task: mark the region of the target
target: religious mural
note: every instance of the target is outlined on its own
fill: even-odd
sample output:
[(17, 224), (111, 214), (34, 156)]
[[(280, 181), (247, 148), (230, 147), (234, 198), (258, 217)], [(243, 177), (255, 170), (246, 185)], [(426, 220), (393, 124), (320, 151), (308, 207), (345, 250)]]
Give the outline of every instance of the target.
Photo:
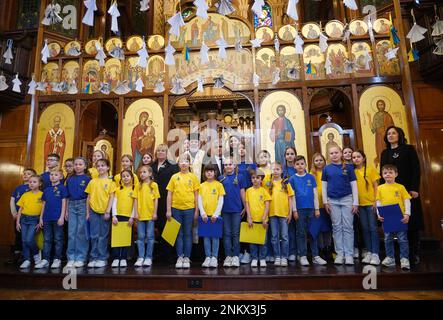
[(322, 155), (324, 156), (328, 164), (330, 161), (329, 150), (332, 146), (333, 147), (339, 146), (342, 150), (343, 146), (343, 138), (339, 131), (336, 128), (332, 127), (328, 127), (322, 131), (320, 138), (321, 150)]
[(281, 73), (280, 75), (281, 81), (292, 81), (300, 79), (300, 55), (296, 54), (295, 47), (293, 46), (286, 46), (281, 49), (280, 54), (280, 65)]
[(148, 67), (146, 68), (145, 81), (145, 87), (148, 88), (154, 88), (155, 84), (158, 79), (164, 80), (165, 70), (165, 64), (164, 60), (162, 56), (157, 55), (155, 56), (150, 56), (149, 60), (148, 61)]
[(304, 51), (305, 74), (305, 78), (308, 80), (321, 79), (325, 79), (325, 67), (324, 69), (325, 62), (325, 58), (323, 53), (321, 53), (320, 46), (312, 44), (305, 46)]
[(100, 66), (98, 61), (96, 60), (88, 60), (84, 65), (83, 70), (83, 72), (82, 87), (84, 93), (89, 83), (92, 91), (90, 92), (94, 93), (98, 92), (100, 87)]
[(377, 58), (380, 68), (380, 75), (388, 76), (391, 75), (400, 75), (400, 70), (399, 61), (398, 57), (388, 60), (385, 55), (392, 47), (393, 49), (391, 42), (388, 40), (382, 40), (377, 42), (376, 46), (377, 54)]
[(97, 141), (94, 147), (94, 151), (97, 150), (101, 150), (105, 156), (105, 158), (109, 160), (110, 162), (110, 168), (113, 168), (114, 158), (114, 149), (112, 145), (109, 141), (105, 139), (102, 139)]
[[(371, 47), (368, 43), (364, 42), (356, 42), (352, 44), (351, 53), (352, 51), (352, 57), (355, 62), (354, 75), (358, 77), (366, 77), (375, 75), (375, 71), (371, 49)], [(368, 57), (369, 54), (370, 60)]]
[(41, 75), (41, 82), (45, 82), (46, 84), (46, 94), (51, 94), (52, 92), (52, 88), (54, 88), (60, 81), (60, 72), (58, 63), (50, 62), (43, 67)]
[(345, 62), (348, 58), (348, 54), (345, 46), (341, 44), (330, 44), (326, 52), (326, 57), (330, 60), (332, 73), (326, 76), (332, 79), (343, 78), (350, 76), (345, 71)]
[(112, 90), (115, 89), (118, 83), (121, 79), (122, 69), (121, 61), (120, 60), (115, 58), (112, 58), (107, 60), (105, 64), (105, 68), (103, 77), (103, 81), (109, 83)]
[(278, 32), (278, 35), (281, 40), (288, 41), (292, 41), (295, 39), (296, 31), (295, 27), (294, 27), (290, 25), (286, 25), (282, 27), (281, 27)]
[(276, 59), (275, 55), (274, 50), (268, 48), (264, 48), (259, 50), (256, 54), (256, 72), (260, 78), (260, 82), (271, 82), (273, 73), (276, 67)]

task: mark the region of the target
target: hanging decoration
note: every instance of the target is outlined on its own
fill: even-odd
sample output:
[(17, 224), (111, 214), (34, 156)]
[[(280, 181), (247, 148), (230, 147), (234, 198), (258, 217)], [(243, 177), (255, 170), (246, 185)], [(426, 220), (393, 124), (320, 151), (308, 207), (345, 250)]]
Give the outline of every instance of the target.
[(165, 64), (168, 65), (175, 65), (175, 60), (173, 55), (176, 51), (172, 45), (171, 44), (169, 39), (167, 47), (165, 49)]
[(140, 11), (143, 12), (149, 10), (150, 6), (149, 5), (150, 0), (140, 0)]
[(442, 38), (436, 43), (436, 47), (433, 51), (434, 54), (439, 55), (443, 55), (443, 38)]
[(226, 16), (227, 15), (232, 14), (235, 10), (232, 4), (232, 0), (220, 0), (219, 2), (215, 4), (218, 13)]
[(414, 46), (412, 42), (410, 42), (410, 47), (411, 45), (410, 51), (408, 53), (408, 62), (414, 62), (418, 60), (419, 60), (419, 55), (418, 51), (414, 48)]
[(153, 91), (156, 93), (161, 93), (165, 91), (164, 84), (164, 82), (159, 79), (158, 79), (155, 84), (155, 87)]
[(306, 73), (309, 74), (317, 74), (317, 71), (314, 65), (313, 66), (310, 60), (307, 65), (305, 66), (307, 66), (307, 70)]
[(93, 92), (93, 90), (92, 85), (90, 81), (89, 80), (85, 88), (85, 93), (88, 94), (92, 94)]
[(345, 58), (344, 65), (345, 73), (347, 73), (349, 74), (354, 72), (355, 64), (356, 63), (352, 60)]
[(373, 28), (373, 24), (371, 20), (371, 16), (369, 14), (368, 19), (368, 23), (367, 21), (369, 35), (370, 37), (371, 43), (374, 44), (375, 42), (375, 40)]
[(398, 33), (392, 21), (392, 17), (390, 12), (389, 14), (389, 19), (391, 24), (390, 31), (390, 41), (392, 46), (394, 46), (401, 42), (398, 36)]
[(6, 45), (7, 43), (7, 49), (3, 56), (5, 60), (5, 64), (12, 64), (13, 55), (12, 53), (12, 49), (13, 41), (12, 39), (8, 39)]
[(389, 60), (396, 58), (397, 51), (399, 50), (399, 47), (395, 47), (397, 48), (392, 48), (388, 50), (385, 54), (385, 57)]
[(295, 40), (294, 38), (295, 50), (296, 54), (303, 54), (303, 47), (304, 41), (300, 36), (298, 32), (299, 31), (296, 31)]
[(195, 91), (202, 93), (200, 92), (204, 92), (203, 82), (203, 78), (204, 77), (201, 76), (197, 77), (197, 90)]
[(222, 35), (222, 37), (218, 40), (217, 39), (216, 43), (219, 49), (218, 54), (218, 56), (222, 59), (227, 59), (227, 56), (226, 49), (228, 46), (227, 42), (225, 40)]
[(291, 18), (296, 21), (299, 19), (298, 16), (297, 9), (297, 5), (299, 1), (300, 0), (289, 0), (288, 2), (286, 14)]
[(19, 78), (18, 72), (13, 80), (12, 79), (13, 86), (12, 90), (15, 92), (21, 93), (21, 87), (20, 87), (22, 83)]
[(118, 17), (120, 17), (120, 13), (118, 9), (118, 5), (116, 0), (113, 0), (113, 1), (108, 11), (107, 11), (111, 16), (112, 17), (111, 22), (111, 31), (112, 31), (116, 34), (120, 33), (119, 32), (118, 21)]
[(257, 17), (261, 17), (262, 15), (262, 8), (265, 4), (264, 0), (255, 0), (253, 5), (252, 5), (251, 9)]
[(190, 59), (190, 55), (189, 48), (186, 43), (185, 46), (182, 51), (183, 56), (185, 61), (189, 61)]
[(358, 10), (358, 8), (355, 0), (343, 0), (344, 5), (348, 8), (352, 10)]
[(346, 23), (344, 27), (343, 36), (343, 40), (341, 41), (346, 42), (349, 40), (350, 36), (350, 28), (348, 23)]
[(170, 91), (170, 92), (177, 95), (184, 94), (186, 91), (183, 86), (183, 80), (176, 74), (172, 80), (172, 87)]
[(100, 42), (96, 40), (95, 45), (97, 53), (95, 57), (95, 59), (99, 61), (100, 68), (101, 67), (105, 66), (105, 61), (106, 55), (102, 47)]
[(209, 55), (208, 57), (209, 47), (204, 43), (206, 42), (202, 41), (202, 45), (200, 51), (200, 63), (201, 65), (205, 65), (205, 64), (209, 63)]
[(118, 43), (109, 51), (110, 56), (114, 58), (116, 58), (120, 60), (125, 60), (125, 57), (124, 50), (121, 45), (122, 44)]
[(411, 9), (411, 14), (413, 18), (413, 25), (411, 29), (406, 36), (408, 38), (409, 38), (411, 43), (414, 43), (422, 40), (426, 37), (422, 36), (427, 32), (427, 29), (420, 26), (416, 23), (416, 20), (413, 9)]
[(274, 48), (277, 54), (278, 52), (279, 54), (280, 48), (280, 43), (278, 38), (278, 34), (276, 32), (274, 39)]
[(219, 76), (214, 78), (214, 88), (223, 88), (225, 84), (224, 81), (223, 75), (221, 73)]
[(100, 84), (100, 88), (99, 90), (102, 94), (109, 95), (111, 90), (111, 87), (109, 83), (105, 82), (101, 82)]
[(258, 87), (259, 85), (260, 78), (257, 74), (257, 73), (254, 72), (253, 75), (252, 80), (254, 87)]
[(236, 39), (235, 46), (235, 50), (238, 52), (240, 52), (242, 49), (241, 39), (239, 38), (240, 39)]
[(36, 91), (37, 83), (36, 83), (34, 78), (35, 78), (33, 73), (32, 78), (33, 79), (29, 82), (28, 87), (28, 91), (27, 93), (31, 95), (35, 95)]
[(287, 77), (290, 79), (297, 80), (299, 76), (299, 70), (296, 68), (289, 68), (287, 72)]
[(365, 70), (370, 70), (371, 66), (370, 67), (370, 62), (373, 60), (371, 54), (367, 51), (365, 51), (365, 56), (364, 54), (365, 62)]
[(206, 0), (196, 0), (193, 2), (197, 9), (196, 12), (196, 16), (197, 16), (203, 19), (207, 19), (208, 18), (208, 14), (207, 12), (209, 8), (208, 4), (207, 4)]
[(329, 57), (327, 57), (325, 63), (324, 68), (325, 66), (326, 75), (328, 75), (332, 74), (332, 65), (331, 61)]
[(48, 45), (48, 41), (49, 40), (45, 39), (45, 44), (41, 52), (42, 60), (43, 63), (46, 64), (47, 64), (47, 60), (50, 56), (50, 53)]
[(273, 77), (272, 84), (275, 85), (280, 82), (281, 78), (280, 77), (280, 72), (281, 72), (280, 68), (276, 67), (273, 72)]
[(60, 14), (61, 10), (61, 6), (53, 0), (52, 3), (48, 4), (48, 5), (45, 10), (44, 17), (42, 21), (42, 25), (48, 26), (62, 22), (63, 20), (59, 14)]
[(69, 93), (67, 94), (78, 94), (78, 90), (77, 85), (75, 80), (73, 80), (71, 84), (70, 84), (67, 92)]
[(186, 25), (181, 14), (181, 12), (177, 12), (176, 14), (169, 19), (168, 20), (167, 22), (169, 23), (171, 27), (170, 26), (169, 34), (172, 34), (179, 38), (180, 34), (180, 28)]
[(251, 45), (252, 43), (252, 48), (256, 48), (261, 47), (261, 43), (263, 42), (263, 39), (255, 38), (257, 39), (251, 40), (250, 41)]
[(6, 78), (2, 73), (0, 76), (0, 91), (5, 91), (9, 87), (7, 83), (6, 82)]
[(116, 88), (112, 91), (115, 93), (121, 95), (129, 93), (131, 90), (128, 86), (128, 81), (126, 80), (122, 80), (124, 81), (118, 81), (117, 84)]
[(436, 5), (434, 5), (435, 13), (436, 13), (435, 18), (436, 21), (435, 22), (432, 26), (432, 28), (433, 30), (431, 35), (434, 36), (439, 36), (443, 35), (443, 21), (441, 21), (440, 22), (439, 17), (437, 14), (437, 9)]
[(135, 91), (140, 92), (138, 93), (142, 93), (143, 92), (144, 84), (142, 77), (139, 77), (135, 83)]
[(46, 82), (40, 81), (41, 82), (37, 82), (37, 85), (36, 90), (42, 92), (46, 91), (46, 86), (47, 86)]
[(137, 51), (137, 53), (139, 57), (137, 64), (140, 67), (144, 69), (147, 67), (147, 66), (149, 55), (146, 48), (146, 42), (144, 36), (143, 37), (143, 41), (141, 49)]
[(328, 37), (323, 34), (323, 32), (320, 32), (319, 39), (319, 46), (322, 53), (323, 53), (327, 50), (328, 46), (327, 40), (328, 42)]
[(85, 0), (84, 3), (84, 4), (87, 9), (85, 14), (82, 20), (82, 23), (89, 26), (93, 26), (94, 24), (94, 17), (95, 11), (99, 10), (98, 9), (96, 4), (96, 0)]

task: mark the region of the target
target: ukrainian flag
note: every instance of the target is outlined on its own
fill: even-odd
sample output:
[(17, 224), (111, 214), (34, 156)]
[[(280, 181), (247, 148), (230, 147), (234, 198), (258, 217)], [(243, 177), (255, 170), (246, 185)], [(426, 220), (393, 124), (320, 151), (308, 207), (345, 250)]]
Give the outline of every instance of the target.
[(93, 93), (92, 88), (92, 84), (90, 83), (88, 83), (85, 89), (85, 93), (90, 94), (92, 94)]
[(309, 63), (307, 65), (307, 69), (306, 73), (309, 74), (316, 74), (317, 72), (317, 71), (314, 65), (311, 64), (311, 61), (309, 61)]
[(410, 51), (408, 53), (408, 62), (414, 62), (418, 60), (419, 60), (419, 55), (417, 50), (412, 47), (411, 47)]
[(389, 14), (389, 19), (391, 24), (390, 31), (390, 40), (391, 44), (393, 47), (399, 43), (400, 43), (400, 39), (399, 39), (397, 31), (393, 24), (391, 14)]

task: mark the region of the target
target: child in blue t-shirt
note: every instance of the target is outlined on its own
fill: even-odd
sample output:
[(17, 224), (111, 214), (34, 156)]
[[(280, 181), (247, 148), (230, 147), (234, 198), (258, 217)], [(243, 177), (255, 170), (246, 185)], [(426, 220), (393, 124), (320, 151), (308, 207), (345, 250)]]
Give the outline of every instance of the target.
[(232, 157), (227, 157), (224, 161), (224, 174), (217, 179), (222, 183), (225, 190), (224, 200), (222, 209), (223, 223), (223, 242), (226, 257), (223, 264), (224, 267), (240, 267), (240, 262), (239, 256), (240, 250), (240, 243), (239, 239), (241, 218), (245, 215), (245, 190), (247, 186), (247, 182), (244, 176), (238, 172), (238, 169), (234, 162)]
[[(48, 155), (46, 161), (46, 166), (48, 170), (41, 174), (42, 179), (43, 181), (43, 185), (42, 190), (46, 189), (47, 187), (51, 186), (50, 176), (50, 172), (53, 170), (59, 169), (60, 161), (60, 157), (58, 154), (52, 153)], [(65, 183), (64, 182), (64, 178), (62, 174), (61, 184)]]
[(87, 258), (89, 246), (89, 239), (86, 216), (86, 208), (88, 195), (85, 190), (91, 178), (87, 172), (87, 160), (82, 157), (76, 157), (74, 160), (74, 173), (67, 178), (66, 186), (68, 191), (67, 208), (65, 217), (68, 222), (68, 237), (67, 256), (68, 260), (67, 267), (83, 267)]
[[(318, 219), (320, 216), (317, 188), (316, 180), (314, 176), (306, 172), (306, 159), (302, 156), (296, 156), (295, 163), (296, 174), (292, 176), (289, 181), (295, 193), (295, 203), (293, 212), (293, 216), (297, 223), (296, 233), (299, 261), (302, 266), (308, 266), (309, 262), (307, 259), (307, 237), (310, 224), (313, 219)], [(319, 256), (318, 251), (317, 238), (318, 234), (312, 236), (311, 246), (312, 260), (314, 264), (325, 265), (326, 261)]]
[(42, 208), (42, 212), (40, 216), (40, 225), (43, 229), (44, 242), (43, 251), (43, 259), (34, 267), (37, 269), (48, 267), (51, 256), (52, 247), (54, 246), (54, 259), (51, 268), (59, 268), (61, 264), (61, 258), (63, 246), (63, 235), (64, 215), (66, 207), (67, 189), (61, 182), (63, 176), (63, 172), (57, 169), (50, 172), (50, 180), (52, 185), (44, 189), (42, 197), (43, 204)]
[(334, 264), (342, 264), (353, 265), (354, 241), (353, 219), (358, 210), (358, 193), (356, 177), (353, 166), (345, 163), (342, 158), (342, 152), (341, 148), (337, 146), (329, 147), (330, 164), (325, 166), (322, 175), (322, 193), (324, 206), (327, 212), (331, 215), (333, 230), (333, 235), (335, 250), (337, 254)]

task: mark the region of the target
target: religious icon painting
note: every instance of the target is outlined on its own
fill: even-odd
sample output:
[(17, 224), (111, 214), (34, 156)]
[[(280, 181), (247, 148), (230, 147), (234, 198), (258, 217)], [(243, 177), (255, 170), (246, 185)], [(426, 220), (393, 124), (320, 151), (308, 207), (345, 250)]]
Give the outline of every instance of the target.
[(79, 56), (81, 53), (81, 46), (80, 42), (76, 41), (71, 41), (64, 47), (64, 51), (66, 55), (71, 56)]
[(385, 76), (394, 75), (399, 75), (400, 73), (399, 59), (396, 57), (392, 59), (388, 60), (385, 55), (392, 47), (392, 43), (388, 40), (382, 40), (376, 43), (376, 51), (377, 59), (380, 69), (380, 74)]
[(127, 40), (126, 45), (127, 50), (128, 50), (133, 53), (135, 53), (141, 49), (143, 44), (143, 39), (139, 36), (132, 36)]
[(303, 56), (305, 67), (305, 78), (308, 80), (321, 79), (325, 79), (325, 57), (323, 53), (321, 53), (320, 46), (313, 44), (305, 47)]
[(165, 63), (163, 57), (162, 57), (158, 55), (154, 55), (156, 56), (151, 56), (148, 61), (148, 66), (146, 69), (145, 79), (146, 81), (145, 86), (148, 88), (154, 88), (157, 81), (158, 80), (162, 80), (164, 76), (165, 72)]
[(374, 23), (374, 31), (379, 34), (388, 34), (390, 30), (391, 23), (388, 19), (384, 18), (379, 18), (381, 19), (377, 19)]
[(274, 33), (272, 29), (268, 27), (262, 27), (256, 30), (256, 38), (258, 39), (262, 39), (264, 43), (267, 43), (273, 41), (274, 37)]
[(48, 45), (49, 49), (49, 53), (51, 58), (58, 56), (61, 50), (61, 48), (60, 44), (56, 42), (53, 42)]
[(100, 84), (100, 66), (98, 61), (96, 60), (90, 60), (85, 63), (83, 67), (82, 82), (82, 86), (83, 92), (94, 93), (99, 92)]
[(279, 38), (284, 41), (292, 41), (295, 39), (296, 31), (295, 27), (288, 24), (284, 26), (279, 29), (278, 34)]
[(155, 51), (159, 50), (163, 48), (165, 44), (165, 39), (160, 35), (153, 35), (149, 37), (148, 42), (148, 48)]
[(365, 21), (361, 20), (352, 20), (349, 26), (351, 34), (355, 36), (364, 36), (368, 31), (368, 27)]
[(328, 46), (326, 54), (326, 59), (328, 59), (330, 63), (331, 69), (330, 68), (331, 73), (326, 75), (329, 78), (334, 79), (341, 78), (345, 78), (349, 76), (345, 71), (345, 62), (348, 58), (348, 54), (346, 48), (343, 44), (332, 44)]
[(103, 81), (109, 83), (112, 91), (116, 88), (118, 84), (121, 79), (122, 67), (120, 59), (112, 58), (108, 60), (107, 60), (105, 64), (105, 68), (103, 77)]
[(97, 53), (96, 45), (95, 45), (97, 41), (100, 41), (95, 39), (89, 41), (88, 41), (85, 46), (85, 52), (90, 55), (94, 55), (94, 57)]
[(343, 23), (337, 20), (331, 20), (333, 21), (329, 21), (325, 26), (325, 31), (327, 35), (331, 38), (341, 38), (343, 33), (344, 28)]
[(257, 52), (256, 57), (256, 73), (260, 78), (260, 82), (268, 82), (272, 81), (272, 74), (276, 67), (276, 59), (275, 54), (273, 49), (267, 48), (262, 48)]
[(60, 77), (60, 72), (58, 63), (50, 62), (44, 66), (41, 75), (41, 82), (47, 83), (46, 84), (46, 89), (45, 93), (48, 94), (53, 94), (52, 89), (58, 85)]
[(281, 81), (292, 81), (296, 80), (300, 78), (300, 71), (299, 73), (300, 65), (300, 56), (296, 54), (295, 46), (286, 46), (281, 49), (280, 54), (280, 75)]
[(365, 42), (354, 42), (351, 49), (353, 59), (355, 62), (355, 71), (354, 75), (358, 77), (359, 76), (371, 76), (375, 75), (374, 67), (373, 58), (370, 45)]
[(317, 39), (319, 36), (321, 32), (319, 25), (318, 25), (315, 23), (307, 23), (302, 27), (302, 31), (301, 31), (303, 36), (308, 39)]
[(143, 69), (139, 66), (138, 65), (138, 60), (139, 60), (138, 56), (134, 56), (127, 59), (126, 63), (125, 74), (124, 80), (128, 80), (128, 87), (132, 90), (134, 90), (136, 86), (136, 82), (139, 78), (143, 78)]
[(116, 48), (117, 47), (122, 48), (123, 46), (122, 40), (119, 38), (113, 37), (115, 38), (111, 38), (108, 40), (107, 41), (105, 45), (106, 50), (109, 54), (115, 50)]

